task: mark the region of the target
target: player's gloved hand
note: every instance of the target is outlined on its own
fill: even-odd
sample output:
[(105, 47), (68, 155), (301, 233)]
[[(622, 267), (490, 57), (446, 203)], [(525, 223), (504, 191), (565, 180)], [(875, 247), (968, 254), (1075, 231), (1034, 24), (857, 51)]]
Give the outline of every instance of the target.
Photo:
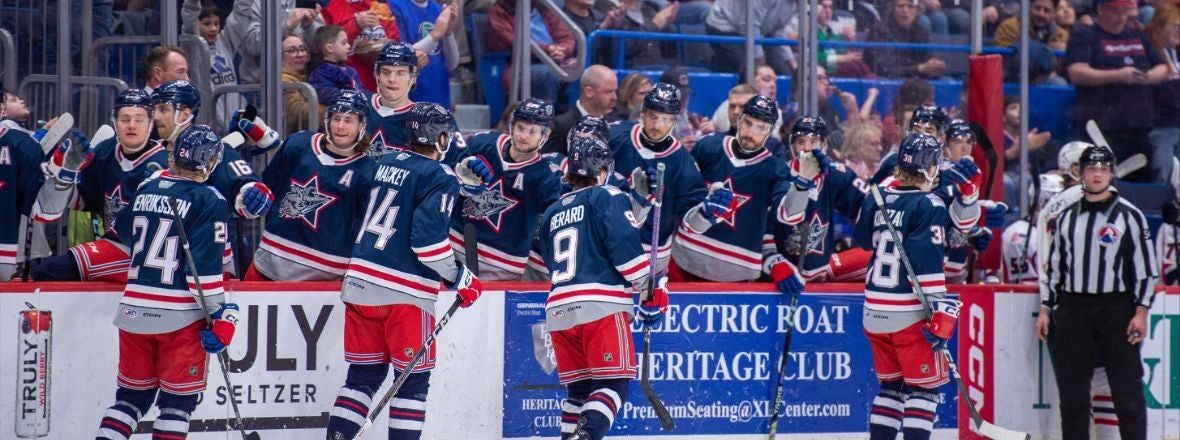
[(710, 188), (709, 192), (704, 203), (703, 215), (713, 224), (716, 224), (723, 219), (729, 218), (732, 214), (736, 206), (736, 200), (731, 190), (718, 183), (714, 183)]
[(225, 349), (232, 341), (238, 321), (238, 317), (239, 307), (233, 303), (224, 303), (215, 312), (210, 315), (212, 322), (210, 326), (199, 333), (203, 347), (209, 353), (218, 353)]
[(274, 200), (274, 196), (270, 189), (264, 184), (260, 182), (249, 182), (240, 189), (235, 200), (235, 208), (239, 215), (245, 218), (256, 218), (265, 215), (270, 208)]
[(993, 237), (993, 233), (989, 228), (985, 227), (976, 226), (968, 233), (968, 239), (971, 244), (977, 251), (981, 253), (986, 251)]
[(66, 138), (55, 148), (47, 167), (58, 183), (62, 185), (73, 185), (78, 183), (82, 171), (89, 165), (93, 158), (93, 150), (88, 138), (80, 131), (72, 128), (71, 132), (72, 138)]
[(973, 180), (981, 173), (979, 168), (970, 157), (964, 157), (958, 162), (951, 163), (950, 167), (945, 170), (941, 171), (952, 182), (957, 186), (962, 198), (963, 203), (968, 204), (972, 203), (978, 198), (978, 188)]
[(985, 223), (987, 227), (996, 228), (1003, 227), (1005, 220), (1005, 215), (1008, 211), (1008, 207), (1005, 203), (989, 201), (984, 201), (982, 206), (984, 210)]
[(456, 165), (455, 170), (463, 195), (470, 197), (474, 197), (483, 193), (492, 182), (494, 176), (492, 170), (491, 164), (481, 154), (464, 158)]
[(946, 347), (946, 343), (953, 335), (960, 308), (962, 303), (959, 301), (951, 299), (940, 298), (938, 299), (931, 299), (929, 302), (933, 312), (931, 317), (921, 329), (924, 336), (936, 349), (942, 349)]
[(483, 289), (482, 284), (477, 275), (461, 264), (459, 274), (453, 287), (456, 291), (460, 300), (460, 306), (464, 308), (469, 307), (482, 295)]
[(639, 166), (632, 170), (630, 182), (631, 191), (629, 192), (634, 200), (641, 206), (649, 206), (655, 202), (655, 195), (658, 190), (657, 169), (653, 166), (649, 166), (645, 168)]
[(826, 155), (821, 148), (815, 148), (809, 152), (805, 152), (799, 155), (792, 163), (792, 167), (794, 176), (793, 181), (797, 188), (804, 190), (809, 190), (816, 187), (816, 178), (821, 175), (825, 174), (831, 163), (830, 159)]
[(261, 150), (259, 153), (264, 152), (279, 144), (279, 136), (277, 132), (266, 125), (266, 124), (261, 118), (256, 116), (252, 121), (243, 117), (239, 117), (235, 111), (235, 117), (237, 120), (235, 129), (243, 134), (246, 138), (249, 145), (255, 146)]
[(799, 274), (796, 267), (789, 262), (785, 257), (776, 254), (766, 259), (768, 260), (764, 264), (764, 269), (768, 272), (776, 286), (782, 295), (782, 299), (784, 303), (790, 303), (795, 299), (803, 292), (805, 284), (804, 280)]
[[(657, 279), (655, 286), (651, 293), (651, 297), (642, 301), (639, 308), (639, 319), (647, 326), (653, 326), (659, 323), (663, 318), (669, 304), (667, 285), (667, 278), (661, 275), (657, 275)], [(643, 291), (640, 295), (646, 295), (647, 291)]]

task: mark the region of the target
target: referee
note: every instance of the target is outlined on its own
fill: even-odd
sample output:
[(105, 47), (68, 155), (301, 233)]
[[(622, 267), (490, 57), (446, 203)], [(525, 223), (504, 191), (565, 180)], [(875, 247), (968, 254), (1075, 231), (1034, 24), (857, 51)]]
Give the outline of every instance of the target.
[(1139, 346), (1146, 332), (1146, 320), (1158, 274), (1155, 252), (1144, 215), (1112, 188), (1114, 154), (1108, 148), (1091, 146), (1082, 153), (1079, 163), (1082, 172), (1083, 198), (1066, 208), (1058, 218), (1045, 273), (1049, 280), (1049, 290), (1042, 295), (1042, 305), (1036, 325), (1040, 339), (1047, 339), (1050, 313), (1054, 314), (1055, 372), (1059, 390), (1063, 439), (1089, 439), (1091, 377), (1098, 358), (1104, 359), (1122, 440), (1146, 440), (1147, 417), (1141, 379), (1143, 375)]

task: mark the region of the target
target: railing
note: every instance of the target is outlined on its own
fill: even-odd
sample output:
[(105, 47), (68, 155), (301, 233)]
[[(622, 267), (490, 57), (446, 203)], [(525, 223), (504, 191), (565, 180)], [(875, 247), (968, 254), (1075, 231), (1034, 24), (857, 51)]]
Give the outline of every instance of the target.
[[(513, 75), (510, 88), (510, 101), (519, 101), (530, 96), (531, 80), (531, 56), (535, 56), (555, 74), (562, 82), (572, 82), (579, 78), (587, 62), (578, 56), (574, 65), (568, 70), (562, 67), (547, 54), (541, 46), (532, 40), (530, 33), (530, 16), (532, 0), (517, 0), (514, 26), (515, 36), (512, 54)], [(536, 0), (545, 4), (571, 32), (575, 39), (575, 51), (579, 54), (586, 54), (587, 42), (586, 37), (579, 27), (551, 0)], [(526, 44), (529, 50), (524, 50)]]
[(17, 61), (14, 37), (7, 29), (0, 28), (0, 46), (2, 49), (4, 66), (3, 73), (3, 82), (6, 87), (11, 87), (17, 83)]

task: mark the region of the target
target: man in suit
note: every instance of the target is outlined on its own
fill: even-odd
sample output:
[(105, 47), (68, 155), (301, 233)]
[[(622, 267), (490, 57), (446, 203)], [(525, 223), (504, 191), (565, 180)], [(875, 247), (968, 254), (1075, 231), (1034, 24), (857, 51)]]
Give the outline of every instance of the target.
[(614, 107), (617, 100), (617, 93), (618, 82), (615, 72), (610, 68), (600, 65), (591, 65), (585, 69), (580, 79), (580, 89), (579, 98), (571, 109), (555, 118), (553, 131), (543, 148), (543, 153), (550, 153), (557, 152), (564, 155), (567, 151), (567, 134), (580, 118), (587, 116), (605, 117)]

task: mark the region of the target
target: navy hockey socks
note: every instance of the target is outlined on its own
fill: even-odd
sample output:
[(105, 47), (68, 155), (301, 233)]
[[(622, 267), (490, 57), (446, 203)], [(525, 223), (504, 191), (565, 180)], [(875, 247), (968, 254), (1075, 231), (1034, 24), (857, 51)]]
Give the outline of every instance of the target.
[(155, 399), (156, 389), (140, 390), (135, 390), (119, 387), (116, 393), (117, 402), (106, 410), (95, 439), (102, 440), (126, 440), (130, 438), (138, 424), (139, 420), (150, 407)]
[(604, 381), (594, 380), (593, 385), (594, 389), (586, 399), (582, 407), (581, 417), (573, 438), (588, 438), (592, 440), (602, 440), (606, 434), (610, 430), (617, 413), (625, 400), (628, 380), (608, 380)]
[(387, 374), (389, 368), (388, 364), (369, 365), (357, 364), (350, 364), (346, 380), (340, 391), (330, 414), (326, 436), (327, 440), (345, 440), (353, 438), (367, 419), (373, 394), (379, 389)]
[(160, 408), (160, 413), (153, 425), (152, 440), (183, 440), (187, 437), (189, 426), (189, 419), (197, 404), (197, 395), (178, 395), (165, 392), (161, 392), (157, 403)]
[(576, 429), (582, 409), (583, 404), (590, 393), (592, 384), (590, 380), (582, 380), (571, 383), (567, 385), (567, 399), (563, 401), (560, 427), (561, 437), (562, 440), (567, 440), (571, 438)]
[(870, 414), (870, 440), (894, 440), (901, 427), (904, 413), (905, 395), (902, 391), (904, 384), (900, 381), (881, 382), (881, 389), (878, 395), (874, 398)]
[(430, 371), (417, 373), (411, 373), (403, 385), (398, 390), (389, 406), (389, 440), (420, 440), (425, 419), (426, 399), (429, 386)]
[(906, 397), (903, 426), (903, 439), (908, 440), (929, 440), (933, 429), (938, 401), (938, 395), (936, 390), (913, 386), (905, 386)]

